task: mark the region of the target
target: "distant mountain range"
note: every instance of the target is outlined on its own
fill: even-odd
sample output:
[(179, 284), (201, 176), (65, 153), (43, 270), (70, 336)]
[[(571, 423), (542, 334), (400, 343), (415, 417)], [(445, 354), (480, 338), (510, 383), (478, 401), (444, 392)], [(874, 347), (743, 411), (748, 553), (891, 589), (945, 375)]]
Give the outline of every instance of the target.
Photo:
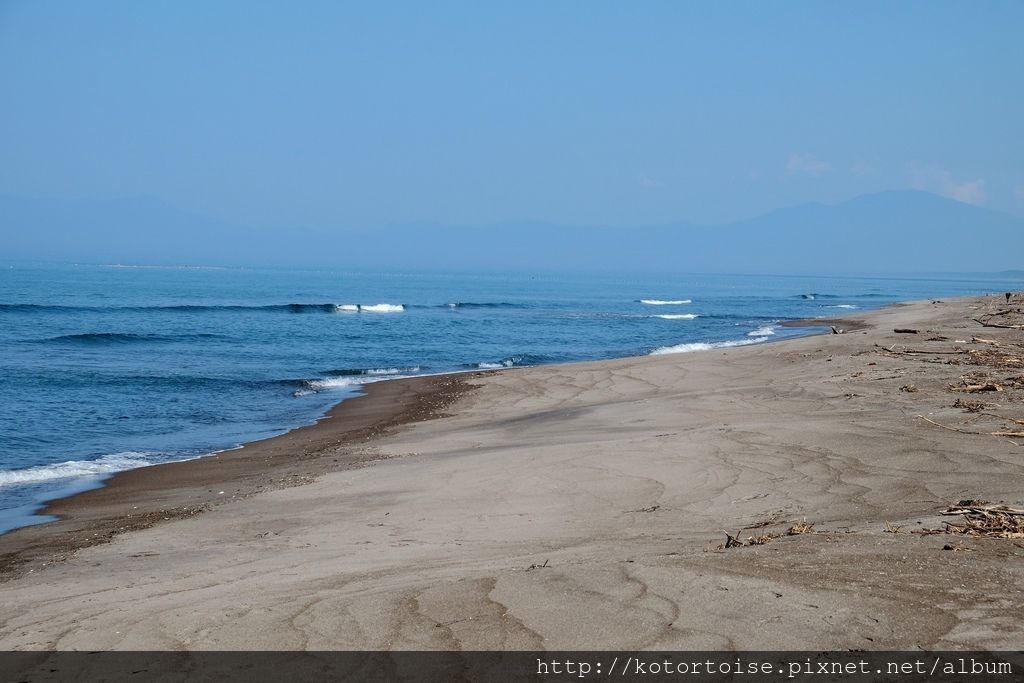
[(682, 223), (650, 228), (575, 227), (519, 222), (477, 227), (418, 224), (367, 231), (295, 229), (257, 230), (227, 225), (209, 217), (182, 211), (159, 201), (145, 198), (110, 201), (46, 200), (0, 197), (0, 235), (4, 235), (0, 259), (105, 263), (208, 265), (295, 265), (340, 267), (546, 269), (795, 274), (986, 272), (1004, 271), (1007, 278), (1019, 277), (1024, 256), (1024, 219), (919, 191), (892, 191), (862, 196), (836, 205), (807, 204), (774, 211), (758, 217), (724, 225), (702, 226)]

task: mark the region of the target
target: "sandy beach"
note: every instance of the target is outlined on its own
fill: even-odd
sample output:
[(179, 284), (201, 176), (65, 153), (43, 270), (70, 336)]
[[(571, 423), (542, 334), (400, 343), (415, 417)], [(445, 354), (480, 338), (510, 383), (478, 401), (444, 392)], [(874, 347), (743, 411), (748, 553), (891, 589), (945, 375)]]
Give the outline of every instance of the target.
[(102, 488), (50, 506), (64, 520), (0, 536), (0, 647), (7, 649), (913, 649), (1019, 649), (1024, 643), (1024, 539), (917, 533), (963, 519), (940, 515), (951, 504), (970, 499), (1024, 505), (1024, 342), (1022, 301), (999, 296), (902, 305), (831, 323), (844, 332), (712, 351), (391, 381), (370, 385), (365, 397), (344, 402), (316, 425), (209, 458), (122, 473)]

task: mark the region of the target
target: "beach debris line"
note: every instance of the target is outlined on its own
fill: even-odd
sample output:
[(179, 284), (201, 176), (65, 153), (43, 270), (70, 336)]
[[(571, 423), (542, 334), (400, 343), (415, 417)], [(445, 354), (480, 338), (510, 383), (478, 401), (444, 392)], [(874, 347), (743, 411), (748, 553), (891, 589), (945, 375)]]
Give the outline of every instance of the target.
[(723, 530), (726, 536), (726, 541), (718, 546), (716, 550), (724, 550), (729, 548), (749, 546), (762, 545), (784, 537), (815, 533), (813, 522), (809, 523), (805, 519), (795, 523), (784, 532), (770, 532), (755, 536), (748, 536), (744, 541), (741, 537), (741, 530), (733, 534)]
[(993, 505), (981, 500), (967, 499), (947, 507), (941, 514), (945, 516), (962, 516), (964, 522), (960, 524), (944, 522), (944, 529), (927, 529), (915, 532), (924, 535), (940, 534), (941, 533), (980, 537), (1011, 539), (1024, 539), (1024, 509), (1010, 507), (1002, 504)]

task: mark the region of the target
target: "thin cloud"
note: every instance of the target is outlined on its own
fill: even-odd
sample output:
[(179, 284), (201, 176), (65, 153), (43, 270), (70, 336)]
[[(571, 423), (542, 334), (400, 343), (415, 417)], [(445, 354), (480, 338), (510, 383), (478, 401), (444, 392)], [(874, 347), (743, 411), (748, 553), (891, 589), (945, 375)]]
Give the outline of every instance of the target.
[(978, 205), (986, 203), (988, 197), (985, 188), (985, 180), (981, 178), (970, 180), (958, 180), (945, 168), (933, 164), (929, 165), (923, 165), (915, 163), (911, 164), (909, 171), (911, 186), (916, 189), (933, 192), (961, 202)]
[(828, 162), (817, 158), (810, 154), (790, 154), (786, 166), (786, 174), (791, 175), (804, 174), (816, 177), (829, 173), (833, 170), (833, 166)]
[(663, 188), (665, 184), (660, 181), (650, 177), (646, 175), (641, 174), (637, 179), (638, 184), (643, 187), (648, 188)]
[(850, 172), (855, 175), (861, 177), (874, 174), (876, 171), (875, 167), (870, 162), (859, 160), (850, 166)]

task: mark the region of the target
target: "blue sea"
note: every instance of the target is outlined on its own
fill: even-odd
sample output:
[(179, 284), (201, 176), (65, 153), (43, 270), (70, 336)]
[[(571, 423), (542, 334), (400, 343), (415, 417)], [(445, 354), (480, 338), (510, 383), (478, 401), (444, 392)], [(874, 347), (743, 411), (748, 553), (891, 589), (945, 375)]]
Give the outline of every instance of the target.
[(777, 326), (781, 320), (857, 313), (898, 301), (1002, 291), (1012, 284), (998, 279), (848, 278), (681, 275), (607, 275), (446, 272), (393, 272), (0, 264), (0, 532), (50, 519), (36, 513), (45, 501), (92, 487), (119, 470), (200, 456), (313, 422), (335, 403), (356, 394), (365, 383), (421, 374), (696, 351), (718, 346), (762, 343), (809, 331)]

